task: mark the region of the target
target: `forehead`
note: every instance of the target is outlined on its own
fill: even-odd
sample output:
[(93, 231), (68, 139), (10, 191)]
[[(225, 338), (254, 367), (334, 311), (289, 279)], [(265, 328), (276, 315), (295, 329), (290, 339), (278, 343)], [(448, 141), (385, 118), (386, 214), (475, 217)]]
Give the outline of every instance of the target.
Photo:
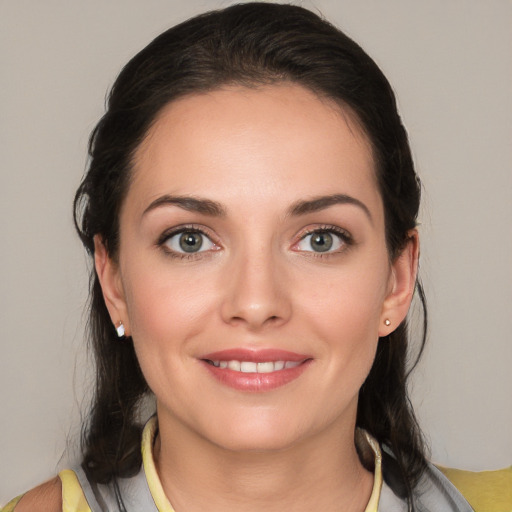
[(256, 196), (274, 197), (279, 190), (281, 199), (293, 201), (300, 197), (340, 192), (375, 198), (378, 192), (371, 146), (355, 117), (349, 110), (300, 86), (292, 84), (281, 84), (256, 88), (228, 87), (207, 93), (190, 95), (170, 103), (161, 112), (135, 154), (132, 187), (141, 195), (152, 201), (160, 194), (196, 194), (222, 200), (229, 197), (254, 200)]

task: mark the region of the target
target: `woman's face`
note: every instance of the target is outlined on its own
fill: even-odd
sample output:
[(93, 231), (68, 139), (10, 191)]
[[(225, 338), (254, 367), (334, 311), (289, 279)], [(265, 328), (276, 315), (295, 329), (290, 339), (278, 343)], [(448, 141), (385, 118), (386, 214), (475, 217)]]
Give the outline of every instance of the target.
[[(108, 259), (97, 242), (97, 267), (113, 322), (122, 320), (133, 342), (143, 372), (158, 401), (159, 423), (194, 434), (216, 445), (231, 449), (278, 449), (337, 430), (354, 428), (358, 393), (372, 365), (379, 337), (392, 331), (406, 314), (415, 268), (414, 254), (390, 264), (385, 242), (383, 205), (377, 186), (371, 151), (366, 137), (348, 112), (296, 85), (284, 84), (251, 89), (233, 87), (177, 100), (164, 109), (136, 153), (132, 181), (120, 215), (120, 245), (118, 265)], [(401, 274), (407, 277), (406, 292)]]

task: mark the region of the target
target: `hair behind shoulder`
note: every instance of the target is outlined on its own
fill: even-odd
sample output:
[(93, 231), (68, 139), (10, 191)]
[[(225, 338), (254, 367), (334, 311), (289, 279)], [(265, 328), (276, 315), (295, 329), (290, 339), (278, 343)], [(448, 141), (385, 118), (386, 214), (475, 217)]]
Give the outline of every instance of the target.
[[(385, 209), (386, 237), (390, 261), (399, 255), (416, 223), (420, 199), (420, 182), (415, 172), (406, 132), (399, 117), (393, 91), (377, 65), (356, 43), (332, 25), (315, 14), (298, 6), (256, 2), (237, 5), (200, 15), (164, 32), (139, 53), (123, 68), (110, 93), (107, 110), (90, 138), (90, 166), (75, 196), (74, 208), (77, 231), (89, 253), (94, 254), (94, 235), (100, 235), (112, 259), (117, 257), (119, 241), (119, 212), (130, 182), (133, 155), (160, 111), (170, 102), (182, 96), (212, 90), (231, 83), (251, 87), (291, 80), (353, 112), (373, 147), (377, 179)], [(89, 423), (83, 437), (84, 463), (91, 477), (100, 482), (135, 473), (140, 465), (140, 428), (136, 421), (137, 405), (149, 390), (139, 367), (131, 341), (119, 342), (104, 303), (97, 275), (93, 269), (91, 274), (89, 333), (97, 365), (96, 390)], [(407, 393), (409, 342), (405, 321), (399, 328), (380, 342), (373, 367), (360, 392), (357, 424), (391, 449), (394, 457), (385, 457), (385, 476), (397, 494), (408, 497), (412, 508), (412, 490), (426, 465), (423, 441)], [(420, 339), (420, 356), (425, 342), (426, 316)], [(417, 287), (422, 305), (425, 298), (419, 282)]]

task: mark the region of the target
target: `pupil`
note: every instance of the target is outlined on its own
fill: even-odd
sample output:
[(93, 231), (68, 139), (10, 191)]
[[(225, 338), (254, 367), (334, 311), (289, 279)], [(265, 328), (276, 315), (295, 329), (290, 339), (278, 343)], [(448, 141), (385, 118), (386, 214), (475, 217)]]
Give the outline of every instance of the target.
[(194, 233), (188, 232), (190, 233), (184, 233), (181, 235), (179, 240), (180, 246), (184, 251), (189, 253), (198, 251), (202, 245), (202, 237), (198, 233)]
[(333, 236), (328, 233), (318, 233), (313, 235), (311, 239), (311, 245), (314, 250), (318, 252), (325, 252), (332, 248), (333, 242)]

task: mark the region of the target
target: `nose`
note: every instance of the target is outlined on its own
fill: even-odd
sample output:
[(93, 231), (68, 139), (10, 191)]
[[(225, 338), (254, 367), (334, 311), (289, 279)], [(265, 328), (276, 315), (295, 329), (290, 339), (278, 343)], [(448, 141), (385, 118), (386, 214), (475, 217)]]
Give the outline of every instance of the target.
[(290, 291), (286, 284), (286, 278), (283, 266), (271, 250), (262, 249), (257, 251), (246, 251), (238, 255), (229, 265), (225, 282), (224, 297), (221, 309), (222, 318), (226, 323), (243, 326), (249, 330), (256, 331), (271, 325), (276, 326), (285, 324), (291, 316), (292, 308), (290, 297)]

